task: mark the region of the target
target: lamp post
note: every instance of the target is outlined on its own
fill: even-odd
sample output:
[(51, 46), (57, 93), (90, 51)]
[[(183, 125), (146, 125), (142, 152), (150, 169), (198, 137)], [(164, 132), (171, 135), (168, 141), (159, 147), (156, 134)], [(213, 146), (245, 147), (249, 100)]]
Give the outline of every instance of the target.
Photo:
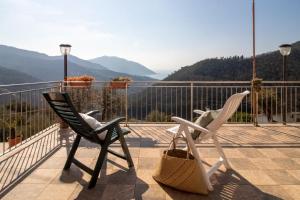
[(64, 82), (68, 81), (67, 80), (67, 57), (70, 53), (71, 49), (71, 45), (67, 44), (60, 44), (60, 49), (61, 53), (64, 57)]
[(251, 99), (252, 105), (251, 107), (253, 119), (253, 124), (254, 126), (258, 126), (258, 122), (257, 118), (258, 112), (258, 93), (262, 79), (257, 78), (256, 73), (256, 49), (255, 24), (255, 0), (252, 0), (252, 41), (253, 53), (252, 68), (252, 72), (251, 91)]
[(287, 99), (287, 95), (286, 80), (286, 75), (287, 61), (287, 57), (290, 55), (291, 51), (291, 45), (289, 44), (283, 44), (279, 46), (280, 52), (283, 57), (283, 63), (282, 76), (283, 86), (284, 88), (282, 98), (283, 96), (282, 110), (283, 114), (282, 119), (283, 117), (283, 124), (286, 125), (286, 120), (287, 108), (286, 103)]

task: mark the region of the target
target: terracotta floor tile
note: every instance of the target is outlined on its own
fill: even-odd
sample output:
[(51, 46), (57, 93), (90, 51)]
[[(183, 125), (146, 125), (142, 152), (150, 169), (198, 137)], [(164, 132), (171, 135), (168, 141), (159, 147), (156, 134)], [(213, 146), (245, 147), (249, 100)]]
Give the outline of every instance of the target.
[(245, 158), (245, 155), (238, 150), (239, 149), (233, 148), (223, 148), (225, 154), (227, 158)]
[(292, 198), (285, 190), (282, 186), (278, 185), (271, 186), (267, 185), (268, 186), (263, 185), (261, 186), (257, 186), (261, 191), (265, 193), (265, 199), (277, 199), (292, 200)]
[(49, 184), (43, 191), (43, 192), (38, 195), (37, 199), (42, 200), (65, 200), (69, 198), (71, 196), (75, 189), (78, 184)]
[(231, 158), (230, 157), (229, 162), (233, 168), (233, 169), (240, 170), (254, 170), (259, 168), (255, 165), (255, 164), (250, 161), (250, 159), (244, 158)]
[(300, 164), (300, 158), (294, 158), (291, 160), (293, 160), (299, 164)]
[(265, 158), (266, 156), (256, 149), (254, 148), (241, 148), (238, 150), (246, 156), (244, 157), (251, 158)]
[(47, 184), (51, 182), (51, 181), (55, 179), (55, 177), (62, 171), (59, 169), (37, 169), (31, 173), (27, 178), (22, 181), (22, 183), (30, 183), (43, 184)]
[(265, 158), (251, 158), (250, 161), (255, 164), (258, 168), (259, 169), (265, 170), (270, 169), (284, 169), (284, 168), (277, 164), (278, 163), (272, 160), (273, 159)]
[(32, 199), (36, 199), (39, 195), (46, 187), (48, 185), (44, 184), (19, 184), (14, 188), (7, 194), (1, 199), (6, 200), (19, 200)]
[(284, 154), (291, 158), (300, 158), (300, 149), (298, 148), (279, 148), (278, 150)]
[(44, 169), (62, 169), (66, 161), (66, 158), (62, 157), (51, 157), (45, 161), (40, 167), (39, 165), (39, 168)]
[(156, 169), (159, 163), (160, 159), (159, 158), (153, 159), (155, 158), (139, 158), (138, 165), (138, 170), (142, 169), (143, 170), (151, 170)]
[(98, 184), (92, 189), (87, 189), (87, 187), (86, 186), (78, 185), (77, 186), (73, 192), (70, 196), (68, 200), (86, 200), (84, 199), (91, 200), (97, 200), (102, 199), (102, 196), (107, 185), (103, 184)]
[(219, 156), (219, 155), (216, 149), (214, 148), (198, 148), (198, 152), (199, 152), (201, 157), (206, 158), (218, 158)]
[(300, 164), (299, 164), (293, 160), (289, 158), (273, 158), (272, 161), (274, 162), (279, 166), (284, 169), (290, 170), (294, 170), (292, 169), (296, 170), (299, 169), (300, 171)]
[(162, 154), (162, 149), (158, 148), (140, 148), (139, 157), (142, 158), (160, 158)]
[(161, 186), (156, 184), (152, 185), (142, 184), (137, 184), (135, 188), (135, 199), (142, 200), (140, 199), (147, 200), (165, 200), (166, 198), (166, 193), (162, 188)]
[(225, 172), (219, 172), (219, 171), (213, 174), (210, 179), (214, 187), (220, 185), (242, 185), (249, 184), (249, 182), (238, 172), (234, 170), (228, 170)]
[(134, 198), (134, 195), (135, 185), (123, 185), (111, 184), (107, 184), (103, 192), (101, 199), (110, 200), (120, 199), (125, 200), (130, 200)]
[(300, 198), (300, 185), (283, 185), (282, 187), (284, 188), (288, 195), (292, 197), (295, 200), (299, 200)]
[[(130, 169), (129, 168), (127, 161), (127, 160), (122, 159), (117, 157), (112, 158), (114, 159), (107, 160), (107, 166), (110, 168), (117, 170), (121, 169), (126, 170)], [(134, 164), (134, 168), (137, 169), (138, 167), (138, 160), (140, 159), (136, 158), (132, 158), (133, 164)]]
[(264, 171), (260, 170), (239, 170), (239, 173), (248, 181), (252, 184), (255, 185), (276, 185), (277, 183), (267, 175)]
[(259, 151), (267, 157), (270, 158), (287, 158), (288, 156), (278, 150), (274, 148), (261, 148), (257, 150)]
[(287, 172), (300, 181), (300, 170), (287, 170)]
[(295, 185), (300, 184), (300, 181), (295, 178), (291, 175), (285, 170), (267, 170), (266, 173), (270, 177), (279, 185)]
[(138, 170), (137, 173), (137, 177), (138, 175), (136, 183), (139, 184), (159, 184), (153, 179), (152, 175), (154, 174), (155, 170)]
[(262, 192), (256, 187), (252, 185), (237, 185), (232, 184), (228, 185), (219, 185), (214, 188), (214, 192), (209, 193), (209, 198), (212, 199), (227, 199), (246, 200), (262, 200), (264, 197), (264, 193)]
[(75, 183), (73, 184), (80, 183), (85, 184), (89, 182), (90, 178), (90, 175), (85, 172), (77, 167), (77, 166), (72, 165), (69, 170), (64, 170), (60, 169), (59, 173), (57, 175), (51, 182), (51, 184), (66, 184)]
[(136, 173), (137, 172), (133, 169), (128, 171), (118, 170), (113, 170), (109, 172), (111, 173), (107, 175), (107, 184), (111, 184), (126, 185), (134, 185), (136, 182), (137, 177)]
[(210, 200), (209, 196), (207, 195), (203, 195), (199, 194), (191, 193), (186, 192), (177, 190), (166, 186), (162, 186), (164, 191), (166, 192), (166, 200), (200, 200)]

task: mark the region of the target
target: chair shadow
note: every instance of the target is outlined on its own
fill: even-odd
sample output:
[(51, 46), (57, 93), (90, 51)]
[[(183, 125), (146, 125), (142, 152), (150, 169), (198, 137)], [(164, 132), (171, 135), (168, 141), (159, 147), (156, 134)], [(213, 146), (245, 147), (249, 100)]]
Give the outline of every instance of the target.
[(209, 192), (208, 195), (204, 195), (185, 192), (179, 191), (166, 186), (161, 185), (163, 189), (172, 199), (176, 200), (183, 199), (211, 199), (234, 200), (241, 200), (245, 199), (249, 200), (260, 199), (281, 200), (282, 198), (269, 194), (264, 192), (248, 181), (241, 175), (237, 171), (233, 170), (228, 170), (225, 172), (219, 170), (217, 174), (216, 173), (212, 176), (211, 181), (213, 185), (214, 190)]
[[(94, 199), (120, 199), (125, 200), (138, 199), (142, 199), (142, 194), (150, 187), (144, 182), (138, 178), (136, 172), (134, 168), (129, 168), (124, 167), (117, 163), (111, 160), (106, 159), (101, 170), (96, 186), (92, 189), (88, 189), (88, 184), (91, 177), (88, 174), (87, 177), (83, 178), (84, 174), (80, 169), (73, 165), (72, 165), (70, 169), (66, 171), (62, 171), (60, 178), (60, 181), (66, 183), (72, 183), (76, 182), (80, 184), (80, 185), (73, 195), (73, 199), (79, 200)], [(108, 162), (111, 163), (119, 168), (118, 170), (108, 172), (107, 165)], [(138, 181), (143, 187), (138, 187), (137, 191), (135, 186)]]

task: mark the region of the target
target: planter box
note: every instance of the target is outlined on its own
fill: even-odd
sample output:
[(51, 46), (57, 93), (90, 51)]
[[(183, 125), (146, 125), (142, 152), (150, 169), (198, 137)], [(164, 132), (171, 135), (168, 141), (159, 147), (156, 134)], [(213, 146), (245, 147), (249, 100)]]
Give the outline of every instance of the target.
[(92, 83), (92, 81), (68, 81), (68, 84), (73, 87), (90, 87)]
[(123, 82), (121, 81), (117, 82), (119, 81), (114, 81), (110, 82), (110, 87), (113, 89), (126, 89), (126, 85), (128, 85), (128, 82)]

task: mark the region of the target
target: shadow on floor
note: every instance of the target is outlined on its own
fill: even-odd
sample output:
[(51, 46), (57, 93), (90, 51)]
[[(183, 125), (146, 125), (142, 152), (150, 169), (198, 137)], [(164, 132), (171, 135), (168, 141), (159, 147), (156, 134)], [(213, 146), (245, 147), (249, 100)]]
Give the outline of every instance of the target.
[[(140, 179), (137, 176), (136, 172), (134, 168), (117, 170), (112, 173), (108, 174), (107, 171), (106, 166), (104, 166), (99, 177), (96, 185), (94, 188), (90, 189), (87, 188), (90, 176), (88, 176), (87, 180), (83, 180), (82, 173), (77, 167), (72, 166), (70, 170), (62, 172), (60, 179), (61, 182), (67, 183), (78, 182), (80, 185), (76, 188), (71, 197), (71, 199), (81, 200), (85, 200), (87, 199), (91, 200), (96, 199), (120, 199), (125, 200), (138, 199), (142, 199), (142, 195), (148, 189), (148, 185)], [(138, 182), (144, 187), (136, 187), (136, 182)]]
[(262, 199), (279, 200), (283, 199), (262, 191), (254, 185), (249, 182), (244, 178), (240, 174), (234, 170), (228, 170), (225, 172), (218, 172), (218, 174), (214, 174), (211, 180), (213, 184), (214, 190), (207, 195), (202, 195), (183, 192), (169, 188), (170, 187), (162, 186), (162, 187), (167, 194), (171, 197), (171, 199), (177, 200), (188, 199), (214, 199), (233, 200), (231, 199), (237, 200), (241, 200), (245, 199), (249, 200)]

